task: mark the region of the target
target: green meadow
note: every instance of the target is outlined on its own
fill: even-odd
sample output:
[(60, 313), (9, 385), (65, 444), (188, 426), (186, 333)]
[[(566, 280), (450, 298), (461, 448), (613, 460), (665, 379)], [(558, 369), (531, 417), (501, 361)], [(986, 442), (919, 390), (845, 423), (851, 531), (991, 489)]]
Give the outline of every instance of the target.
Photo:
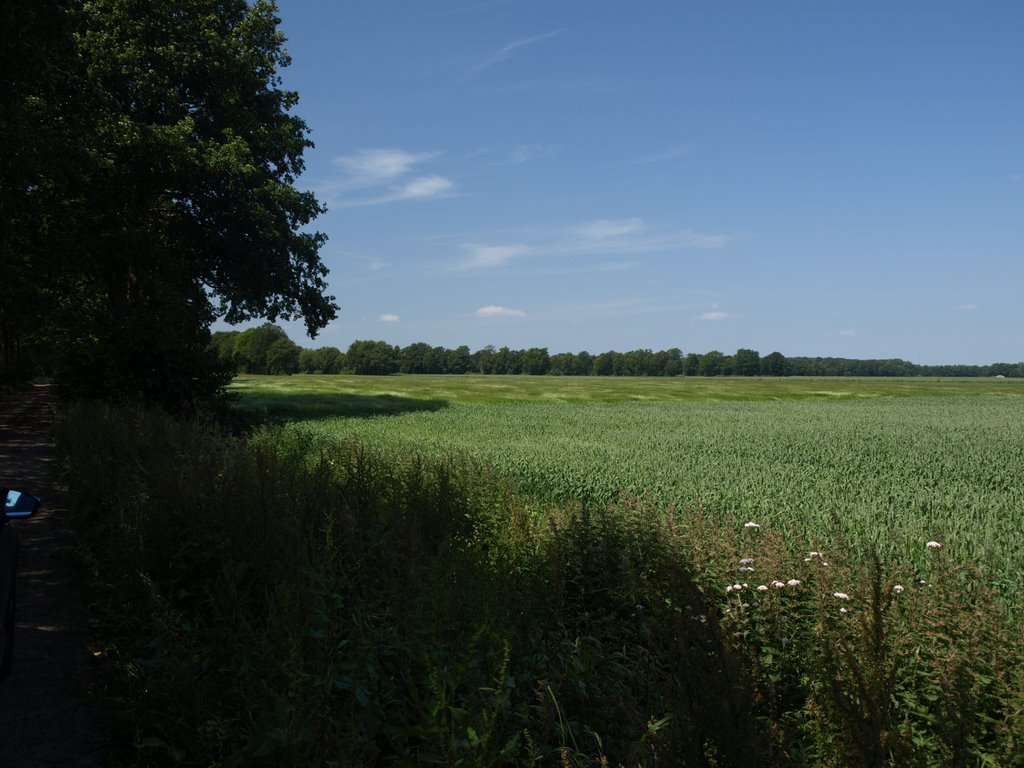
[(88, 571), (114, 764), (148, 766), (701, 766), (1018, 766), (1024, 764), (1024, 639), (1018, 554), (1024, 541), (1024, 382), (1008, 380), (748, 379), (621, 379), (443, 376), (347, 377), (238, 377), (229, 427), (207, 418), (182, 419), (142, 408), (85, 403), (66, 406), (57, 428), (66, 482), (74, 499), (80, 558)]
[(266, 376), (243, 375), (236, 377), (229, 390), (242, 396), (241, 403), (245, 409), (266, 410), (269, 414), (311, 418), (322, 415), (370, 415), (401, 410), (399, 399), (424, 400), (439, 406), (451, 403), (480, 404), (510, 401), (611, 402), (638, 400), (681, 401), (718, 400), (842, 399), (859, 397), (1012, 395), (1024, 397), (1024, 379), (933, 378), (707, 377), (649, 378), (641, 377), (589, 377), (442, 375), (405, 375), (383, 376), (322, 375)]
[(498, 376), (297, 376), (289, 377), (240, 377), (233, 385), (243, 408), (294, 422), (290, 428), (320, 441), (356, 441), (386, 451), (468, 460), (513, 482), (522, 493), (546, 503), (604, 505), (626, 495), (678, 510), (696, 507), (729, 521), (757, 521), (783, 528), (810, 549), (835, 534), (870, 543), (884, 556), (920, 559), (925, 541), (942, 540), (958, 557), (979, 562), (1008, 599), (1015, 600), (1024, 586), (1015, 556), (1024, 543), (1024, 381), (1008, 379), (621, 378)]

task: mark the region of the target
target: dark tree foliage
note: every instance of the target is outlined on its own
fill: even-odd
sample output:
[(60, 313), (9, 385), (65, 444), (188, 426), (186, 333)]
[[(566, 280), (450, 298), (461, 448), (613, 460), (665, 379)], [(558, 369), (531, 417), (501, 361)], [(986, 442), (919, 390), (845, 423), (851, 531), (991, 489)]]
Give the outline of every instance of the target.
[(283, 328), (267, 322), (261, 326), (248, 329), (235, 336), (231, 356), (235, 370), (242, 373), (257, 374), (289, 374), (299, 372), (300, 347), (290, 340)]
[(774, 351), (761, 359), (761, 374), (769, 376), (782, 376), (786, 374), (786, 362), (785, 358), (780, 352)]
[(699, 374), (700, 368), (701, 357), (699, 354), (691, 352), (686, 357), (684, 363), (684, 375), (689, 376), (695, 376)]
[(714, 376), (723, 375), (723, 370), (725, 363), (725, 356), (720, 352), (716, 350), (712, 350), (701, 356), (699, 367), (699, 375), (704, 376)]
[(346, 354), (347, 367), (355, 374), (378, 375), (386, 375), (396, 373), (400, 370), (400, 348), (391, 345), (383, 341), (355, 341), (350, 346)]
[[(323, 210), (312, 194), (295, 189), (304, 150), (311, 145), (304, 122), (291, 113), (298, 95), (281, 88), (278, 70), (288, 63), (273, 2), (237, 0), (84, 0), (62, 4), (31, 0), (39, 15), (27, 13), (28, 1), (14, 0), (15, 15), (23, 27), (40, 28), (53, 76), (40, 84), (31, 72), (16, 75), (24, 92), (60, 93), (63, 81), (72, 81), (67, 98), (55, 96), (33, 112), (20, 106), (37, 103), (22, 93), (11, 97), (30, 125), (2, 126), (13, 139), (12, 152), (36, 175), (14, 172), (22, 192), (45, 191), (37, 210), (19, 211), (4, 219), (26, 232), (16, 251), (38, 288), (50, 296), (48, 341), (61, 367), (59, 381), (75, 393), (111, 397), (142, 397), (174, 407), (213, 394), (231, 375), (209, 348), (211, 322), (220, 314), (231, 324), (264, 316), (270, 320), (302, 317), (311, 336), (335, 316), (337, 307), (325, 293), (325, 268), (318, 257), (323, 235), (303, 229)], [(51, 136), (58, 156), (67, 156), (72, 174), (36, 158), (40, 136)], [(281, 347), (279, 365), (292, 366), (291, 352)]]
[(733, 358), (733, 371), (734, 375), (745, 376), (756, 376), (760, 374), (761, 364), (759, 352), (753, 350), (741, 348), (737, 350)]
[(47, 363), (47, 335), (54, 322), (53, 300), (61, 295), (63, 256), (75, 242), (70, 211), (79, 190), (80, 171), (88, 155), (76, 139), (83, 121), (80, 79), (76, 71), (72, 19), (64, 4), (48, 0), (0, 0), (0, 381), (29, 377)]
[[(919, 366), (903, 360), (867, 360), (795, 357), (787, 358), (776, 351), (762, 357), (756, 350), (740, 348), (732, 356), (716, 351), (685, 354), (678, 347), (656, 352), (644, 348), (627, 352), (607, 351), (595, 356), (587, 352), (549, 354), (547, 348), (513, 349), (488, 345), (472, 353), (465, 344), (452, 350), (419, 342), (400, 348), (383, 341), (355, 341), (346, 355), (331, 346), (312, 351), (292, 345), (281, 328), (267, 324), (242, 332), (220, 332), (213, 334), (209, 347), (216, 356), (232, 359), (242, 372), (290, 373), (296, 370), (307, 373), (406, 374), (452, 374), (590, 376), (889, 376), (991, 376), (1024, 377), (1024, 363), (995, 363), (985, 366)], [(248, 362), (249, 356), (263, 362), (272, 343), (289, 350), (287, 369), (260, 362)], [(262, 352), (250, 355), (249, 351), (258, 341)]]
[(448, 372), (454, 374), (461, 374), (468, 373), (472, 366), (472, 361), (469, 347), (465, 345), (461, 345), (455, 349), (448, 351), (447, 358), (448, 356), (447, 364)]
[(346, 365), (346, 355), (335, 347), (328, 346), (315, 349), (301, 349), (299, 353), (299, 370), (304, 373), (319, 374), (338, 374), (344, 372)]
[(548, 373), (550, 368), (550, 358), (547, 348), (530, 348), (523, 353), (522, 358), (522, 373), (530, 375), (543, 375)]

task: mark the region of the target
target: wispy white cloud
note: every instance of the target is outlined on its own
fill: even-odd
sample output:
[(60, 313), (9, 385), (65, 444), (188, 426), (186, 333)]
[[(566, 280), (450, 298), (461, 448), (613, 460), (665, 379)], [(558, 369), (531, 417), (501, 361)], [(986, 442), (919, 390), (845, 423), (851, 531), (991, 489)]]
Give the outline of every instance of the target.
[(649, 253), (691, 249), (717, 249), (725, 246), (737, 238), (729, 235), (708, 235), (691, 230), (649, 226), (641, 219), (635, 217), (615, 220), (602, 219), (583, 224), (570, 230), (571, 237), (557, 247), (557, 251), (565, 253), (607, 253), (630, 254)]
[(619, 219), (599, 219), (565, 229), (537, 234), (535, 242), (508, 244), (469, 243), (462, 246), (471, 256), (457, 266), (461, 269), (473, 269), (504, 266), (513, 259), (526, 256), (570, 257), (577, 255), (634, 255), (700, 249), (722, 249), (737, 238), (732, 235), (710, 235), (687, 229), (648, 226), (642, 219), (634, 217)]
[(382, 204), (408, 200), (418, 200), (449, 196), (455, 188), (455, 183), (449, 178), (439, 175), (426, 175), (404, 180), (418, 165), (429, 161), (438, 156), (439, 152), (410, 152), (400, 149), (389, 148), (385, 149), (360, 149), (351, 154), (335, 158), (334, 164), (343, 169), (345, 176), (319, 185), (315, 190), (332, 207), (353, 207)]
[(487, 57), (476, 66), (475, 71), (479, 72), (496, 65), (507, 60), (516, 52), (521, 49), (531, 46), (556, 36), (561, 33), (558, 30), (553, 32), (543, 33), (516, 40), (504, 46), (496, 52)]
[(437, 156), (439, 152), (428, 152), (414, 153), (399, 149), (360, 149), (352, 154), (335, 158), (333, 162), (345, 170), (348, 174), (346, 182), (353, 186), (372, 186), (402, 176), (408, 172), (417, 164), (425, 162)]
[(512, 259), (527, 254), (531, 251), (530, 247), (522, 244), (496, 245), (467, 244), (462, 247), (470, 253), (469, 257), (461, 266), (465, 269), (484, 268), (502, 266)]
[(329, 201), (329, 206), (336, 208), (346, 208), (378, 205), (403, 201), (432, 199), (452, 196), (454, 184), (451, 180), (443, 177), (423, 177), (412, 181), (389, 193), (375, 197), (339, 199)]
[(500, 167), (512, 165), (518, 165), (555, 156), (562, 151), (561, 145), (553, 143), (525, 143), (510, 147), (481, 147), (466, 153), (462, 157), (468, 160), (482, 160), (481, 164), (485, 167)]
[(395, 314), (381, 314), (378, 319), (381, 322), (396, 323), (400, 321), (400, 316)]
[(396, 194), (397, 199), (418, 199), (442, 196), (451, 191), (455, 184), (446, 177), (435, 175), (417, 178), (405, 184)]
[(668, 162), (690, 154), (694, 151), (692, 147), (673, 147), (660, 152), (640, 157), (628, 163), (630, 165), (642, 165)]
[(734, 317), (734, 316), (727, 312), (718, 310), (705, 312), (697, 316), (696, 319), (709, 321), (713, 321), (727, 319)]
[(854, 330), (848, 329), (838, 331), (840, 336), (848, 337), (852, 337), (856, 335)]
[(479, 308), (475, 311), (478, 317), (525, 317), (526, 313), (521, 310), (492, 305)]
[(511, 154), (511, 162), (517, 164), (525, 163), (529, 161), (553, 156), (557, 154), (561, 151), (561, 146), (556, 144), (523, 144), (515, 148)]
[(618, 220), (601, 219), (586, 223), (571, 230), (573, 234), (587, 240), (601, 241), (644, 231), (646, 228), (642, 220), (636, 217)]

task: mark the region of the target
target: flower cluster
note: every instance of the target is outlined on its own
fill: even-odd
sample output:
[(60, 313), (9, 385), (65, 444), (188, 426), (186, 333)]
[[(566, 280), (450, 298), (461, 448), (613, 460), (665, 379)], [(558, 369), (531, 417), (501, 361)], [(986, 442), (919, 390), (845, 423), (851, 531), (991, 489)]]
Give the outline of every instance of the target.
[(818, 551), (811, 551), (804, 559), (804, 563), (816, 562), (823, 567), (829, 567), (829, 563), (826, 561), (823, 553)]

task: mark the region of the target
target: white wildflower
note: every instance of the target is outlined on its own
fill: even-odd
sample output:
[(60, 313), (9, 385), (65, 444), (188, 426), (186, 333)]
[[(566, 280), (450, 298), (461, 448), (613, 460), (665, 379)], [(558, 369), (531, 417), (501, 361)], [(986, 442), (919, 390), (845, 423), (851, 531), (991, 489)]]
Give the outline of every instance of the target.
[(933, 540), (927, 542), (926, 545), (927, 548), (938, 549), (944, 546), (939, 542)]
[(893, 591), (895, 594), (899, 594), (903, 592), (905, 588), (901, 585), (897, 584), (893, 587)]
[(801, 580), (793, 578), (789, 579), (786, 583), (787, 586), (797, 586), (801, 584)]
[(753, 529), (759, 529), (761, 526), (758, 524), (752, 521), (751, 521), (744, 524), (744, 528)]
[(741, 565), (750, 565), (754, 563), (755, 562), (754, 558), (750, 557), (746, 557), (744, 558), (743, 558), (739, 561)]
[(833, 595), (835, 598), (843, 600), (849, 600), (850, 598), (848, 594), (841, 592), (834, 592)]
[(774, 580), (773, 582), (772, 580), (771, 586), (775, 588), (781, 588), (786, 586), (787, 585), (783, 582), (778, 580)]
[(761, 585), (757, 586), (757, 591), (761, 592), (765, 592), (769, 589), (767, 585)]
[(840, 614), (844, 614), (848, 613), (848, 609), (844, 607), (843, 607), (839, 609)]

